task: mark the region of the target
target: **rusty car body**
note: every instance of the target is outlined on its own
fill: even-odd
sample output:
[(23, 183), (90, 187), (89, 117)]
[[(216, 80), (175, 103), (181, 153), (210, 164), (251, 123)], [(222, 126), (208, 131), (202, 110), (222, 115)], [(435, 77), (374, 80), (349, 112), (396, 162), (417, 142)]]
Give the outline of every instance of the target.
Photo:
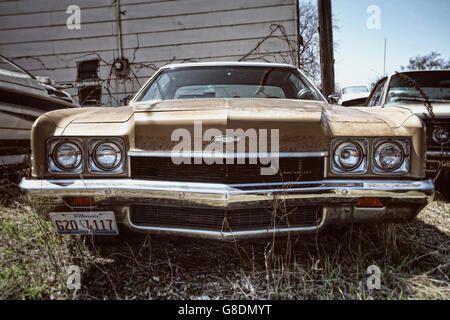
[[(22, 179), (21, 188), (46, 207), (59, 234), (118, 234), (117, 224), (137, 232), (178, 235), (218, 239), (240, 239), (292, 233), (316, 232), (331, 224), (361, 222), (400, 222), (412, 220), (428, 202), (434, 191), (432, 182), (425, 177), (426, 132), (421, 120), (409, 110), (394, 107), (376, 108), (348, 108), (329, 105), (321, 94), (295, 66), (280, 64), (236, 62), (169, 64), (160, 69), (141, 89), (127, 107), (68, 109), (46, 113), (34, 123), (32, 134), (33, 163), (31, 177)], [(178, 149), (181, 134), (194, 135), (194, 141), (187, 142), (190, 148)], [(275, 162), (279, 168), (271, 174), (262, 174), (262, 169), (275, 168)]]

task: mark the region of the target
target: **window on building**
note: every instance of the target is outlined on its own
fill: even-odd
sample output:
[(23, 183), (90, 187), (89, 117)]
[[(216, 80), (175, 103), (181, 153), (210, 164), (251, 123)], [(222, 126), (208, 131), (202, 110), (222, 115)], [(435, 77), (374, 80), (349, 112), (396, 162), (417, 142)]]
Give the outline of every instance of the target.
[(77, 81), (91, 80), (95, 80), (99, 79), (97, 72), (99, 67), (99, 60), (95, 59), (96, 60), (91, 60), (81, 61), (77, 63), (78, 74), (77, 77)]
[(78, 95), (79, 99), (79, 103), (81, 106), (94, 105), (101, 105), (101, 95), (102, 91), (100, 85), (96, 85), (92, 86), (87, 86), (79, 89)]

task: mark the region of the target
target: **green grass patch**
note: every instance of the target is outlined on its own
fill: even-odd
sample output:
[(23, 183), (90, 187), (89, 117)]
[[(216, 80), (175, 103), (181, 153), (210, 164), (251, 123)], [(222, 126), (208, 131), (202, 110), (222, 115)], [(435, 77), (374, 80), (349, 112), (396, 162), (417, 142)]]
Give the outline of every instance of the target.
[[(393, 299), (450, 299), (449, 264), (450, 230), (450, 203), (434, 201), (411, 224), (399, 225), (354, 226), (343, 229), (331, 229), (317, 235), (304, 235), (290, 239), (282, 238), (258, 240), (229, 243), (172, 237), (165, 237), (130, 234), (110, 242), (91, 244), (91, 238), (58, 236), (44, 214), (22, 198), (0, 206), (0, 299)], [(67, 288), (67, 269), (72, 264), (81, 268), (81, 290), (71, 290)], [(373, 264), (381, 270), (380, 289), (368, 290), (367, 281), (370, 276), (366, 270)]]

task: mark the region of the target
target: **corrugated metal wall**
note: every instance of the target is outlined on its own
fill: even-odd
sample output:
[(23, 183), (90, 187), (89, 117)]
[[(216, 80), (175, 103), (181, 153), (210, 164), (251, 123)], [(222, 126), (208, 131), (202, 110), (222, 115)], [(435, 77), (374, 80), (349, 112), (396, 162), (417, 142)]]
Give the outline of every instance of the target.
[[(76, 96), (79, 88), (87, 84), (77, 80), (77, 63), (85, 60), (98, 59), (100, 63), (98, 84), (102, 85), (102, 104), (114, 106), (124, 104), (154, 72), (157, 68), (170, 62), (201, 61), (234, 61), (243, 60), (281, 62), (296, 64), (296, 0), (146, 0), (120, 0), (123, 56), (130, 61), (130, 71), (128, 77), (118, 78), (112, 69), (115, 59), (119, 57), (118, 24), (116, 6), (116, 0), (7, 0), (0, 2), (0, 54), (10, 58), (35, 75), (49, 76), (59, 83), (71, 83), (76, 87), (67, 91)], [(69, 5), (78, 5), (81, 10), (81, 29), (68, 30), (66, 23), (69, 15), (66, 11)]]

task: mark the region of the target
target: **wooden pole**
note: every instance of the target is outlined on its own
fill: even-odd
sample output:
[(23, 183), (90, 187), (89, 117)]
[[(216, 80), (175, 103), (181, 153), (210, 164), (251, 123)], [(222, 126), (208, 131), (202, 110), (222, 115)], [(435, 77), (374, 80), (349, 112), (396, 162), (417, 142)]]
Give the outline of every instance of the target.
[(319, 33), (320, 43), (320, 54), (321, 72), (322, 92), (326, 98), (335, 91), (335, 83), (334, 62), (333, 41), (332, 18), (331, 0), (318, 0)]
[(297, 49), (297, 53), (296, 57), (297, 59), (296, 64), (297, 62), (297, 67), (300, 67), (300, 44), (301, 46), (300, 39), (301, 34), (300, 25), (300, 9), (299, 0), (296, 0), (296, 27), (297, 33), (296, 31), (297, 38), (296, 36)]
[(385, 78), (386, 74), (386, 54), (387, 42), (387, 38), (385, 38), (384, 49), (384, 64), (383, 75)]

